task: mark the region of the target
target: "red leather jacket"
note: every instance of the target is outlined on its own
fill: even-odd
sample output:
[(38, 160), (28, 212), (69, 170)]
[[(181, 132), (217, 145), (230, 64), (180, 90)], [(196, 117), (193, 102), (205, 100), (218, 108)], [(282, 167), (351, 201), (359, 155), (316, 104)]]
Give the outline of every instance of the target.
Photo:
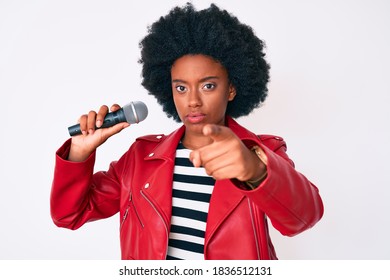
[[(93, 173), (95, 154), (91, 155), (85, 162), (78, 163), (66, 161), (71, 143), (69, 139), (57, 152), (56, 163), (51, 195), (51, 213), (53, 221), (58, 226), (75, 230), (87, 222), (108, 217), (120, 212), (120, 235), (122, 259), (166, 259), (172, 204), (172, 180), (176, 147), (185, 130), (184, 126), (169, 135), (152, 135), (138, 138), (126, 153), (116, 162), (112, 162), (108, 171)], [(265, 152), (268, 158), (268, 176), (256, 190), (245, 190), (245, 185), (236, 180), (221, 180), (216, 182), (211, 198), (205, 235), (204, 259), (277, 259), (276, 255), (268, 233), (267, 216), (275, 228), (284, 235), (292, 236), (312, 227), (323, 215), (323, 205), (317, 188), (295, 169), (293, 164), (286, 154), (286, 144), (280, 137), (270, 136), (258, 136), (240, 126), (232, 118), (227, 118), (227, 124), (248, 147), (259, 145)]]

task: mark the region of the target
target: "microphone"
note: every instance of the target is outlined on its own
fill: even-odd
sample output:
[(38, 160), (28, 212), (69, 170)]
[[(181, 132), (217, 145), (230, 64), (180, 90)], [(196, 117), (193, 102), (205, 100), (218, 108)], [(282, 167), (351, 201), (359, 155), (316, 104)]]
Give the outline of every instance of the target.
[[(95, 129), (105, 128), (113, 126), (121, 122), (127, 122), (131, 124), (139, 123), (145, 119), (148, 115), (148, 111), (147, 107), (143, 102), (139, 101), (134, 101), (124, 106), (120, 109), (114, 112), (109, 112), (105, 117), (102, 126), (98, 128), (96, 126)], [(68, 129), (70, 136), (73, 136), (81, 134), (80, 126), (81, 125), (78, 124), (68, 127)]]

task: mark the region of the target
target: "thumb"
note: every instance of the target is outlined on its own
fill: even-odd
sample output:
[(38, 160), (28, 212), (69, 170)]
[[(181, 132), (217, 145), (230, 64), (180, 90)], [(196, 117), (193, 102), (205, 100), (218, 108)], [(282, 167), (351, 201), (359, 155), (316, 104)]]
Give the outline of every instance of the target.
[(201, 167), (202, 164), (200, 154), (198, 150), (195, 150), (191, 152), (189, 158), (192, 163), (193, 163), (194, 167)]
[(205, 136), (209, 136), (211, 138), (215, 141), (221, 141), (232, 136), (233, 132), (228, 128), (227, 127), (213, 124), (208, 124), (203, 127), (203, 131), (202, 131)]

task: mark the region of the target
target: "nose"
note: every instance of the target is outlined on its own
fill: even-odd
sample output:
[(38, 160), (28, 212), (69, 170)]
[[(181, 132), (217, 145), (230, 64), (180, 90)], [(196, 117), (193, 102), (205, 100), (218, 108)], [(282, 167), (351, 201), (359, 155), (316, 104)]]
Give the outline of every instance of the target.
[(191, 90), (188, 95), (188, 103), (189, 107), (197, 107), (201, 106), (202, 102), (199, 90), (195, 88)]

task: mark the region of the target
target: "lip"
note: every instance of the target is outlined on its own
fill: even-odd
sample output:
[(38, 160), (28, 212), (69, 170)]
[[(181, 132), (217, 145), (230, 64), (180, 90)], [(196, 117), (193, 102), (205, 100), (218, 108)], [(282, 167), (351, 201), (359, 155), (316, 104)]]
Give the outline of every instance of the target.
[(206, 116), (205, 114), (199, 113), (189, 113), (191, 114), (187, 114), (185, 118), (186, 118), (187, 121), (193, 124), (196, 124), (202, 122)]

